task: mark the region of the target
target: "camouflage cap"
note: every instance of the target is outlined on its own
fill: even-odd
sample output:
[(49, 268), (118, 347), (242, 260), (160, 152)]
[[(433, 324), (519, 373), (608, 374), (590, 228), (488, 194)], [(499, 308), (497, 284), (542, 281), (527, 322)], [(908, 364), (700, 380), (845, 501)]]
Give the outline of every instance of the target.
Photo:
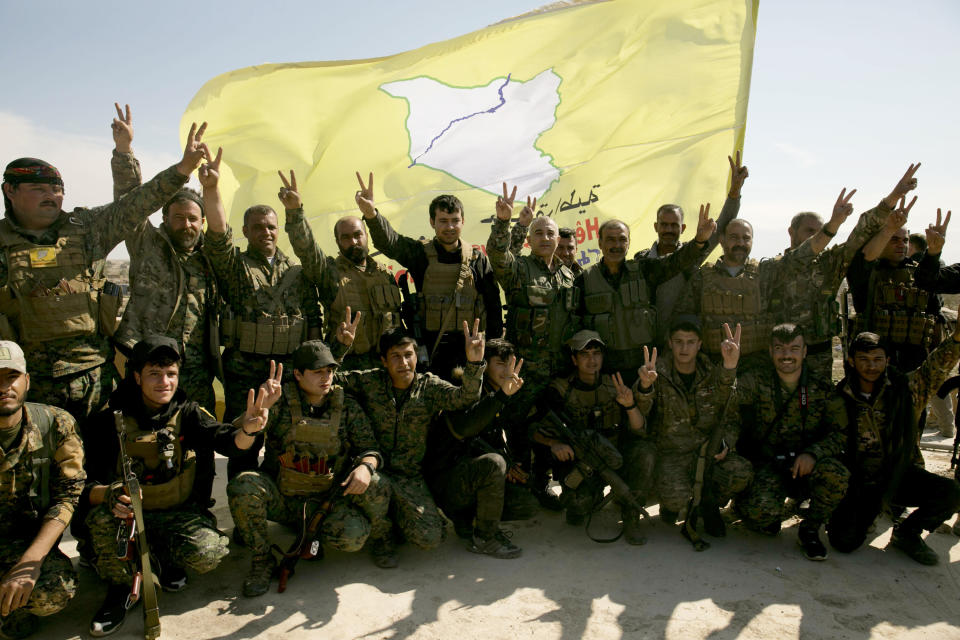
[(577, 352), (586, 348), (590, 343), (595, 342), (602, 347), (606, 346), (600, 335), (596, 331), (584, 329), (579, 331), (567, 341), (567, 344), (573, 352)]
[(133, 348), (130, 359), (130, 365), (133, 370), (139, 370), (146, 364), (151, 361), (157, 360), (165, 355), (172, 356), (178, 360), (182, 359), (177, 341), (166, 336), (157, 335), (153, 335), (145, 338), (136, 343)]
[(27, 373), (27, 367), (24, 353), (21, 348), (17, 343), (10, 341), (2, 340), (0, 343), (0, 369), (7, 368), (23, 373)]
[(339, 363), (333, 355), (329, 347), (323, 342), (319, 340), (311, 340), (303, 343), (296, 349), (292, 355), (292, 364), (294, 369), (299, 371), (310, 370), (314, 370), (329, 366), (337, 366)]

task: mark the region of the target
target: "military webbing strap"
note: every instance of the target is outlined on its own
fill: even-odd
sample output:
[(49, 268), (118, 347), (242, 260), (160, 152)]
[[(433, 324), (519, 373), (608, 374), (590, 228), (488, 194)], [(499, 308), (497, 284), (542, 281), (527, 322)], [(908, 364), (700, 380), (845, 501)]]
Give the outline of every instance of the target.
[(438, 333), (429, 358), (432, 361), (439, 346), (443, 336), (446, 331), (449, 320), (456, 314), (457, 306), (457, 300), (463, 289), (470, 268), (469, 261), (472, 256), (472, 251), (468, 251), (461, 241), (461, 264), (457, 282), (454, 291), (453, 303), (449, 306), (442, 319)]
[[(52, 421), (41, 411), (34, 412), (29, 403), (24, 403), (23, 408), (26, 421), (38, 429), (41, 437), (41, 448), (31, 454), (32, 477), (28, 495), (31, 505), (38, 517), (43, 515), (40, 509), (46, 509), (50, 502), (49, 471), (51, 459), (51, 444), (48, 440)], [(27, 437), (25, 433), (20, 437)]]

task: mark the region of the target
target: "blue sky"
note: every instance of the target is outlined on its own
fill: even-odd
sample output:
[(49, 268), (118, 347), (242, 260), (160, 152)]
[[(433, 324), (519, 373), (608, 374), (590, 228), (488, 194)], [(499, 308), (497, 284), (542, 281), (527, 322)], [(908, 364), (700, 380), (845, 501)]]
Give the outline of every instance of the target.
[[(27, 154), (46, 158), (60, 166), (67, 183), (67, 206), (100, 204), (110, 199), (108, 162), (113, 101), (128, 102), (134, 109), (135, 151), (149, 174), (172, 163), (179, 155), (177, 126), (187, 103), (206, 81), (221, 73), (259, 63), (364, 58), (391, 54), (463, 34), (540, 6), (543, 0), (490, 0), (471, 4), (436, 0), (325, 2), (284, 2), (274, 9), (261, 2), (86, 3), (51, 0), (38, 11), (36, 3), (1, 3), (0, 20), (5, 27), (0, 46), (5, 90), (0, 95), (0, 161)], [(815, 210), (827, 216), (842, 186), (860, 189), (854, 200), (858, 212), (869, 208), (887, 193), (910, 162), (921, 161), (919, 197), (908, 226), (918, 231), (934, 219), (937, 206), (960, 213), (960, 167), (953, 153), (960, 145), (958, 70), (960, 66), (960, 3), (951, 0), (812, 2), (761, 1), (744, 157), (751, 175), (745, 187), (741, 215), (756, 225), (755, 256), (773, 255), (785, 247), (788, 219), (799, 210)], [(945, 256), (949, 262), (960, 261), (960, 220), (949, 235)]]

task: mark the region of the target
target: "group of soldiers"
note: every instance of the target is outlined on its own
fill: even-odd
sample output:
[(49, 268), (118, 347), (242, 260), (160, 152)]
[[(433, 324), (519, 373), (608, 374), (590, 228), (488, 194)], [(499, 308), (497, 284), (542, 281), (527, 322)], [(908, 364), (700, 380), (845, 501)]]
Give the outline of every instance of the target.
[[(862, 214), (845, 242), (825, 248), (853, 211), (852, 192), (842, 191), (827, 222), (810, 211), (794, 216), (785, 253), (759, 262), (751, 258), (753, 225), (737, 216), (747, 168), (731, 157), (730, 191), (717, 222), (700, 206), (694, 238), (681, 244), (685, 212), (666, 203), (656, 213), (654, 246), (630, 256), (630, 226), (617, 219), (599, 226), (600, 261), (585, 269), (575, 261), (576, 237), (504, 185), (484, 252), (460, 238), (466, 211), (454, 195), (437, 196), (429, 205), (430, 239), (401, 236), (376, 208), (373, 175), (358, 175), (357, 216), (344, 216), (332, 226), (339, 255), (326, 256), (315, 241), (293, 171), (279, 174), (285, 231), (299, 264), (278, 249), (279, 218), (272, 206), (252, 205), (242, 216), (246, 250), (236, 247), (218, 189), (222, 148), (214, 155), (202, 141), (205, 125), (191, 127), (182, 160), (144, 184), (132, 148), (132, 116), (118, 106), (113, 124), (115, 201), (103, 207), (62, 211), (64, 182), (54, 166), (34, 158), (15, 159), (3, 170), (4, 219), (0, 221), (0, 568), (0, 637), (26, 637), (75, 595), (77, 573), (57, 544), (69, 524), (81, 557), (109, 586), (89, 631), (98, 638), (118, 629), (152, 570), (166, 592), (184, 589), (188, 573), (214, 570), (231, 548), (211, 512), (215, 452), (229, 458), (226, 487), (236, 543), (249, 549), (252, 564), (241, 590), (249, 598), (265, 593), (279, 569), (282, 588), (296, 558), (367, 548), (378, 568), (397, 567), (400, 540), (428, 550), (444, 542), (449, 520), (469, 551), (506, 560), (522, 553), (500, 522), (532, 518), (540, 508), (563, 511), (566, 523), (582, 526), (611, 499), (619, 505), (623, 536), (630, 545), (646, 543), (647, 505), (659, 504), (659, 519), (705, 550), (697, 521), (708, 536), (723, 537), (731, 514), (755, 530), (774, 536), (803, 500), (797, 541), (811, 561), (827, 558), (821, 527), (835, 550), (852, 552), (864, 543), (878, 515), (918, 507), (895, 525), (890, 545), (926, 565), (938, 559), (921, 537), (960, 509), (960, 484), (924, 470), (918, 444), (925, 408), (960, 357), (960, 333), (945, 331), (938, 293), (960, 291), (960, 268), (940, 265), (949, 214), (928, 227), (923, 254), (906, 256), (908, 194), (917, 186), (913, 164), (879, 205)], [(120, 288), (104, 278), (105, 256), (123, 240), (131, 253), (129, 301), (119, 322)], [(151, 570), (118, 549), (118, 529), (133, 540), (133, 520), (147, 532)], [(270, 520), (299, 531), (297, 548), (275, 554), (267, 531)], [(833, 339), (846, 337), (846, 376), (832, 384)], [(847, 277), (857, 313), (844, 328), (836, 294)], [(377, 250), (406, 269), (398, 279), (370, 254), (368, 234)], [(223, 382), (226, 414), (215, 418), (214, 377)], [(700, 266), (719, 243), (723, 255), (713, 264)], [(114, 350), (125, 358), (125, 377), (117, 373)], [(201, 192), (183, 186), (196, 171)], [(131, 474), (142, 490), (131, 496)], [(159, 227), (147, 217), (162, 210)]]

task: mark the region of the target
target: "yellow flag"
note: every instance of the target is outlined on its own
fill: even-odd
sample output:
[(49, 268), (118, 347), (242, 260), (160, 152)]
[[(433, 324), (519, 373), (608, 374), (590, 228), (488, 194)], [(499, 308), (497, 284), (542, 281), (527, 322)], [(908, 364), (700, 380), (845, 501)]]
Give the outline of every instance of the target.
[(597, 226), (609, 217), (625, 220), (633, 230), (632, 252), (648, 245), (653, 236), (652, 223), (657, 206), (671, 201), (687, 209), (693, 235), (698, 204), (712, 201), (715, 218), (725, 197), (729, 167), (726, 157), (743, 144), (758, 0), (615, 0), (559, 3), (453, 39), (392, 56), (367, 60), (262, 65), (230, 72), (210, 80), (191, 101), (180, 129), (187, 132), (190, 122), (209, 121), (205, 142), (225, 148), (220, 189), (238, 237), (243, 210), (254, 204), (269, 204), (280, 212), (278, 170), (294, 170), (315, 237), (327, 254), (337, 254), (332, 225), (342, 215), (357, 215), (355, 171), (374, 174), (376, 206), (399, 232), (412, 237), (433, 236), (428, 220), (428, 203), (438, 194), (451, 193), (463, 200), (465, 212), (464, 242), (484, 247), (502, 182), (518, 186), (518, 198), (538, 197), (538, 212), (576, 230), (580, 243), (578, 260), (585, 265), (598, 261)]

